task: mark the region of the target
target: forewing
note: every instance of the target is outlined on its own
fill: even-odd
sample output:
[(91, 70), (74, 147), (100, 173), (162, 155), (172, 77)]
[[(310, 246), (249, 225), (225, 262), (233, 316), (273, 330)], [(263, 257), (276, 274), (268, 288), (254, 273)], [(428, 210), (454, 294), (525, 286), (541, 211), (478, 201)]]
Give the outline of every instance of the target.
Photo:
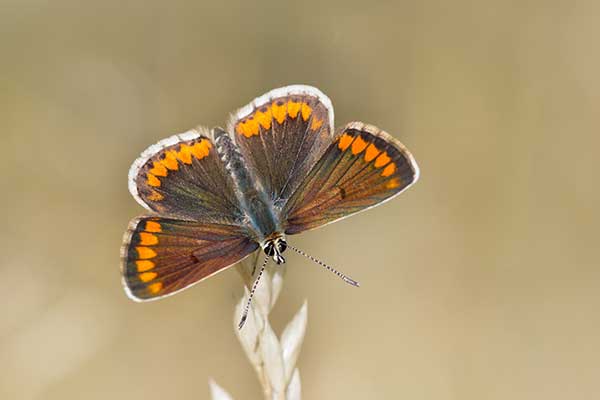
[(248, 237), (244, 228), (236, 225), (210, 224), (155, 217), (140, 217), (131, 221), (125, 237), (121, 253), (122, 263), (121, 267), (123, 283), (127, 293), (133, 300), (140, 301), (152, 300), (173, 294), (215, 274), (236, 263), (257, 249), (259, 245)]
[(131, 167), (129, 174), (129, 188), (131, 193), (140, 204), (151, 211), (179, 218), (205, 222), (233, 222), (239, 220), (241, 213), (235, 195), (231, 178), (226, 171), (212, 141), (206, 132), (192, 130), (163, 140), (145, 150)]
[(285, 233), (292, 234), (318, 227), (372, 207), (394, 197), (418, 179), (418, 167), (412, 156), (402, 144), (391, 136), (375, 127), (358, 122), (354, 122), (347, 125), (339, 134), (285, 205), (282, 214), (285, 224)]
[(288, 198), (323, 153), (332, 140), (333, 118), (333, 110), (330, 100), (316, 88), (302, 85), (294, 85), (273, 90), (237, 111), (230, 122), (228, 129), (234, 136), (241, 153), (247, 161), (256, 178), (273, 200)]

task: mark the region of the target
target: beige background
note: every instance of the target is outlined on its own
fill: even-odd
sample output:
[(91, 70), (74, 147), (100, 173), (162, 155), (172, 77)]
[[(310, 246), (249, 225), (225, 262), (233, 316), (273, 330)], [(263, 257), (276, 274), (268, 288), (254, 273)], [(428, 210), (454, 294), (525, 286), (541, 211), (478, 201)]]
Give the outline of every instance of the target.
[(152, 142), (200, 123), (210, 126), (224, 123), (227, 113), (272, 88), (293, 83), (315, 84), (334, 100), (337, 125), (354, 119), (370, 122), (392, 133), (410, 148), (421, 166), (421, 182), (393, 201), (359, 216), (292, 239), (295, 244), (360, 280), (363, 287), (355, 290), (291, 253), (285, 287), (272, 321), (279, 330), (306, 298), (309, 303), (309, 329), (299, 362), (305, 399), (588, 399), (600, 396), (600, 341), (598, 236), (600, 191), (598, 181), (600, 66), (600, 1), (520, 1), (308, 2), (254, 2), (156, 1), (2, 1), (0, 16), (0, 120), (3, 226), (1, 237), (0, 397), (4, 399), (207, 399), (207, 380), (212, 377), (239, 399), (260, 399), (260, 387), (232, 331), (233, 307), (241, 292), (241, 279), (233, 269), (166, 301), (140, 305), (126, 299), (118, 273), (120, 239), (129, 219), (143, 211), (128, 194), (126, 176), (130, 163)]

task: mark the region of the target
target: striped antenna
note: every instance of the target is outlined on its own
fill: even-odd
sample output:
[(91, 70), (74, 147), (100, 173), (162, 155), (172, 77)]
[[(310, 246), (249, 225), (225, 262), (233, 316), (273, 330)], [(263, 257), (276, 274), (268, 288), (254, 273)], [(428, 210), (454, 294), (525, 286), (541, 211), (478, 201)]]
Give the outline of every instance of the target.
[(320, 265), (329, 271), (335, 274), (345, 282), (353, 286), (358, 287), (361, 285), (356, 281), (319, 260), (307, 254), (303, 251), (296, 248), (288, 243), (287, 246), (293, 250), (297, 253), (303, 256), (308, 258), (314, 262)]
[(249, 310), (255, 291), (263, 273), (269, 259), (269, 255), (264, 260), (260, 269), (257, 277), (250, 292), (249, 297), (243, 312), (242, 317), (238, 325), (238, 329), (242, 329), (246, 321)]

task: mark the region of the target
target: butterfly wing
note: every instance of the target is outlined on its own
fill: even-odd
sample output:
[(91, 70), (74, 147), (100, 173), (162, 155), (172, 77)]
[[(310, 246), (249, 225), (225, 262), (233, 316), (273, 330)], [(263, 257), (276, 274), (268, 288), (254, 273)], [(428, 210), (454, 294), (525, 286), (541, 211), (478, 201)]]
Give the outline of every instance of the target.
[(123, 283), (128, 294), (134, 301), (143, 301), (152, 300), (173, 294), (207, 278), (238, 262), (257, 249), (259, 244), (249, 238), (245, 228), (235, 225), (195, 222), (149, 216), (136, 218), (132, 220), (126, 233), (121, 253), (121, 267)]
[(241, 152), (255, 176), (266, 191), (275, 201), (288, 198), (323, 153), (332, 140), (333, 122), (333, 110), (330, 100), (316, 88), (302, 85), (295, 85), (272, 90), (234, 113), (227, 130), (232, 133)]
[(136, 301), (152, 300), (176, 293), (236, 263), (257, 249), (258, 245), (243, 226), (243, 215), (235, 195), (233, 183), (216, 151), (213, 141), (205, 131), (193, 130), (163, 140), (145, 150), (133, 164), (129, 173), (129, 189), (136, 200), (147, 209), (169, 217), (165, 218), (154, 216), (142, 217), (132, 220), (125, 236), (121, 254), (123, 283), (129, 296)]
[(282, 214), (282, 219), (286, 220), (285, 227), (286, 233), (293, 234), (318, 227), (375, 206), (397, 195), (418, 179), (418, 167), (413, 157), (401, 143), (388, 134), (373, 126), (357, 122), (349, 124), (340, 132), (285, 205)]
[(163, 140), (145, 150), (133, 164), (129, 172), (129, 188), (131, 193), (140, 204), (149, 210), (178, 218), (210, 223), (232, 223), (239, 220), (242, 215), (235, 194), (232, 181), (216, 151), (215, 147), (207, 132), (199, 130), (192, 130)]

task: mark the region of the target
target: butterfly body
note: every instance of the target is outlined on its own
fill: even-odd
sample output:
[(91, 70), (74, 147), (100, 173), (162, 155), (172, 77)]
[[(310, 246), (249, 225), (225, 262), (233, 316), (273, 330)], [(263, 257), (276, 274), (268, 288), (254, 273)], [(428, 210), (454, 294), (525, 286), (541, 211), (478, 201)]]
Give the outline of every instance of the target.
[(272, 200), (247, 167), (236, 145), (225, 131), (216, 127), (213, 131), (217, 151), (221, 159), (225, 164), (226, 169), (232, 177), (235, 187), (234, 189), (246, 221), (245, 223), (252, 232), (254, 239), (264, 248), (266, 241), (275, 239), (283, 236), (279, 222), (278, 210), (275, 209)]
[(226, 130), (217, 127), (211, 131), (200, 128), (167, 138), (148, 148), (133, 164), (129, 173), (129, 189), (135, 199), (152, 213), (132, 220), (124, 238), (121, 254), (123, 283), (128, 295), (135, 301), (153, 300), (174, 294), (227, 268), (259, 249), (279, 264), (285, 262), (282, 254), (288, 247), (287, 236), (322, 226), (375, 206), (393, 198), (417, 180), (418, 168), (412, 156), (400, 142), (376, 127), (358, 122), (350, 123), (333, 133), (333, 108), (329, 99), (315, 87), (296, 85), (273, 90), (258, 98), (232, 115)]

